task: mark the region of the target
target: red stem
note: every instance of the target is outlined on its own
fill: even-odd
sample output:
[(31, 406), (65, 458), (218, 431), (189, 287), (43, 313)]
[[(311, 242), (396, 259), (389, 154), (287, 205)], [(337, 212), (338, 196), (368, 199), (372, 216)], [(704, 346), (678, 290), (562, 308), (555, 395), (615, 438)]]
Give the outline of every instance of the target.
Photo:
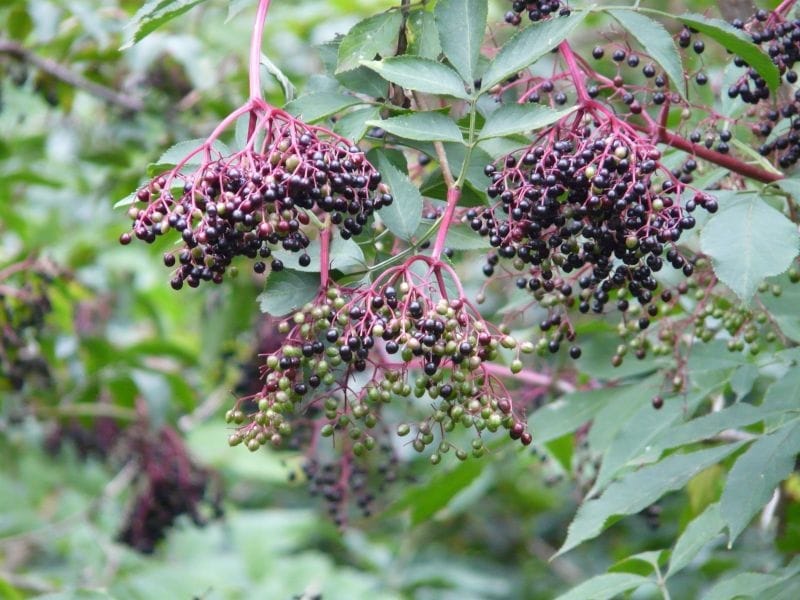
[(270, 4), (270, 0), (260, 0), (253, 29), (250, 48), (249, 67), (249, 94), (251, 100), (255, 99), (262, 100), (260, 76), (261, 48), (264, 26), (267, 12)]
[(594, 104), (587, 92), (585, 84), (586, 75), (580, 68), (577, 63), (576, 57), (566, 39), (559, 46), (559, 50), (566, 65), (576, 90), (578, 97), (579, 104), (584, 107), (588, 107)]
[(328, 286), (329, 282), (330, 254), (330, 249), (331, 227), (329, 222), (326, 222), (326, 226), (320, 233), (320, 284), (322, 289), (324, 289)]
[[(765, 183), (773, 183), (784, 178), (782, 174), (768, 171), (759, 167), (748, 164), (732, 156), (716, 152), (701, 145), (695, 144), (684, 138), (668, 131), (660, 126), (657, 131), (658, 141), (691, 154), (728, 169), (740, 175)], [(649, 131), (645, 126), (633, 125), (641, 131)]]
[(448, 230), (453, 220), (456, 207), (460, 199), (461, 191), (459, 187), (451, 187), (447, 193), (447, 204), (440, 227), (438, 231), (431, 257), (435, 261), (439, 261), (445, 245)]

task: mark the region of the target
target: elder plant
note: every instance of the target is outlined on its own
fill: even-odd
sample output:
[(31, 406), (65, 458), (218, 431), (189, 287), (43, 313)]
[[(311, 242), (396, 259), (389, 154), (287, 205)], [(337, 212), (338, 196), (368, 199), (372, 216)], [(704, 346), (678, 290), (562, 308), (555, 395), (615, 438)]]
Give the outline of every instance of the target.
[[(327, 83), (277, 108), (262, 97), (262, 66), (291, 87), (261, 51), (269, 0), (259, 1), (249, 53), (249, 98), (204, 139), (170, 148), (146, 183), (127, 200), (132, 225), (119, 241), (174, 239), (178, 243), (163, 256), (174, 289), (220, 283), (244, 268), (264, 289), (257, 297), (263, 311), (278, 319), (279, 348), (261, 357), (259, 391), (237, 399), (226, 415), (232, 446), (299, 448), (307, 455), (306, 475), (338, 524), (346, 524), (354, 504), (367, 514), (384, 483), (397, 477), (398, 463), (413, 448), (432, 462), (479, 459), (495, 447), (494, 433), (553, 454), (546, 425), (560, 412), (568, 422), (581, 394), (597, 394), (600, 407), (621, 384), (646, 411), (624, 413), (606, 446), (592, 448), (602, 466), (582, 488), (586, 495), (560, 552), (599, 534), (611, 516), (641, 512), (700, 472), (739, 451), (721, 498), (695, 519), (714, 520), (701, 542), (711, 542), (724, 528), (732, 541), (791, 475), (800, 443), (796, 397), (769, 391), (793, 384), (792, 357), (799, 331), (793, 309), (780, 299), (798, 278), (794, 164), (800, 159), (800, 101), (795, 64), (800, 57), (800, 23), (793, 0), (727, 22), (714, 14), (667, 14), (641, 2), (608, 8), (580, 2), (514, 0), (504, 4), (505, 19), (492, 23), (487, 0), (406, 1), (356, 24), (346, 35), (320, 47)], [(667, 598), (666, 577), (686, 566), (663, 554), (651, 560), (653, 577), (627, 578), (619, 593), (653, 581)], [(134, 42), (179, 13), (147, 5), (138, 14)], [(736, 502), (744, 472), (767, 474), (757, 495), (744, 506)], [(692, 357), (703, 344), (730, 352), (721, 365), (700, 366)], [(598, 407), (572, 428), (575, 444), (590, 443)], [(665, 423), (684, 433), (636, 428), (663, 408)], [(726, 377), (745, 363), (755, 370), (750, 380), (727, 385)], [(611, 365), (599, 375), (581, 372), (586, 358)], [(735, 411), (737, 401), (756, 407), (747, 418)], [(474, 281), (478, 255), (482, 255), (483, 284)], [(562, 394), (557, 408), (539, 406)], [(589, 342), (603, 330), (602, 344)], [(768, 469), (766, 455), (780, 465)]]

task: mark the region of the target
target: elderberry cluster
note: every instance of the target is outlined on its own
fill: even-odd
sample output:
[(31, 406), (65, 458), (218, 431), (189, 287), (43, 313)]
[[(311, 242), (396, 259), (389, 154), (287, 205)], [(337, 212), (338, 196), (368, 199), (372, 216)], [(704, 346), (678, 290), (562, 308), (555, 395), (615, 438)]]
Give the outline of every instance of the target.
[[(747, 67), (747, 72), (728, 88), (727, 93), (730, 98), (738, 98), (745, 103), (757, 106), (758, 121), (752, 127), (754, 133), (766, 141), (757, 149), (762, 156), (773, 156), (777, 165), (784, 169), (796, 164), (800, 157), (800, 93), (792, 90), (787, 94), (780, 94), (774, 103), (770, 98), (770, 91), (764, 79), (738, 55), (733, 62), (740, 67)], [(798, 80), (798, 73), (793, 69), (800, 57), (800, 19), (786, 20), (781, 14), (760, 9), (747, 21), (735, 20), (732, 25), (749, 33), (754, 44), (761, 46), (778, 68), (783, 80), (792, 87)]]
[(167, 531), (181, 515), (188, 515), (197, 526), (207, 523), (202, 510), (203, 505), (208, 504), (216, 517), (222, 515), (219, 493), (210, 494), (211, 473), (195, 464), (187, 453), (186, 448), (176, 431), (165, 427), (154, 433), (134, 427), (123, 441), (128, 458), (136, 458), (138, 469), (136, 480), (139, 491), (129, 510), (125, 524), (118, 536), (120, 541), (143, 553), (152, 553), (157, 543), (165, 537)]
[(170, 285), (179, 290), (184, 283), (196, 288), (202, 280), (220, 283), (235, 257), (242, 256), (257, 260), (252, 267), (259, 274), (267, 269), (266, 258), (272, 271), (280, 271), (284, 264), (271, 254), (277, 248), (300, 254), (300, 266), (310, 265), (311, 257), (305, 252), (311, 242), (304, 229), (314, 214), (326, 214), (345, 239), (361, 233), (373, 212), (392, 203), (393, 199), (381, 181), (381, 175), (366, 159), (362, 151), (341, 138), (327, 139), (323, 130), (291, 120), (279, 126), (274, 122), (267, 126), (267, 141), (259, 151), (246, 151), (206, 163), (188, 175), (180, 168), (156, 177), (136, 194), (137, 201), (128, 212), (133, 222), (132, 233), (124, 233), (119, 240), (124, 244), (130, 243), (132, 236), (149, 243), (174, 229), (183, 239), (183, 248), (164, 255), (165, 266), (176, 269)]
[[(328, 289), (281, 325), (285, 338), (281, 348), (267, 356), (263, 370), (264, 388), (257, 393), (241, 399), (225, 418), (239, 427), (228, 440), (233, 446), (243, 443), (252, 451), (267, 443), (280, 447), (294, 432), (297, 415), (308, 416), (313, 409), (320, 412), (319, 434), (323, 437), (342, 436), (355, 456), (361, 457), (377, 446), (374, 430), (380, 423), (382, 406), (396, 397), (427, 396), (434, 401), (433, 414), (415, 426), (404, 424), (397, 431), (402, 437), (416, 430), (411, 444), (419, 453), (435, 441), (434, 426), (442, 436), (459, 426), (479, 434), (473, 444), (473, 455), (480, 456), (484, 453), (480, 432), (506, 429), (511, 437), (529, 445), (531, 438), (521, 417), (513, 412), (511, 400), (500, 382), (486, 372), (484, 363), (498, 358), (502, 348), (517, 352), (533, 350), (509, 336), (492, 330), (462, 298), (449, 300), (413, 283), (414, 275), (404, 266), (388, 272), (382, 283), (363, 290)], [(517, 357), (512, 361), (512, 370), (522, 369)]]
[[(653, 302), (659, 285), (654, 275), (667, 263), (691, 277), (695, 267), (675, 246), (683, 231), (694, 228), (695, 220), (691, 214), (698, 205), (713, 213), (717, 208), (716, 200), (705, 194), (688, 190), (686, 184), (660, 163), (661, 152), (647, 141), (607, 122), (596, 126), (582, 125), (580, 115), (573, 123), (558, 127), (525, 150), (511, 154), (484, 169), (491, 182), (486, 191), (495, 204), (485, 209), (471, 209), (466, 216), (473, 230), (488, 238), (493, 250), (483, 271), (490, 277), (501, 258), (512, 260), (515, 270), (527, 273), (518, 277), (517, 287), (529, 289), (544, 307), (578, 305), (579, 311), (601, 313), (610, 301), (625, 314), (633, 298), (654, 317), (658, 310)], [(568, 324), (556, 313), (541, 329), (569, 332)], [(549, 351), (558, 351), (560, 336), (549, 342)], [(642, 330), (650, 324), (645, 315), (638, 321)]]
[(513, 0), (511, 8), (505, 15), (505, 21), (510, 24), (515, 26), (521, 24), (522, 14), (526, 13), (529, 19), (534, 22), (548, 19), (557, 13), (561, 16), (568, 15), (570, 12), (565, 3), (560, 0)]

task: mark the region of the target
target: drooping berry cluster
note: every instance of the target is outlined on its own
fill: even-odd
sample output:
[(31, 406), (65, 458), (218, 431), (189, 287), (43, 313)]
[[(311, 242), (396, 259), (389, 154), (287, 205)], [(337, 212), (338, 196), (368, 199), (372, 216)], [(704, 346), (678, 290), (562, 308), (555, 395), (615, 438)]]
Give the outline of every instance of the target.
[(558, 0), (513, 0), (511, 8), (505, 15), (505, 22), (516, 26), (520, 24), (522, 19), (522, 14), (526, 13), (529, 19), (534, 22), (548, 19), (556, 14), (565, 15), (570, 14), (565, 2)]
[(50, 381), (50, 369), (40, 353), (39, 346), (40, 337), (45, 325), (45, 318), (52, 308), (48, 289), (55, 273), (54, 266), (44, 261), (35, 259), (29, 259), (13, 263), (0, 270), (0, 388), (7, 386), (14, 390), (21, 390), (26, 382), (36, 382), (46, 384)]
[(186, 514), (197, 525), (203, 525), (207, 520), (202, 511), (203, 505), (209, 505), (213, 516), (221, 516), (221, 507), (218, 492), (211, 493), (211, 473), (195, 464), (177, 432), (167, 426), (154, 433), (135, 426), (120, 445), (124, 445), (127, 457), (137, 461), (138, 470), (134, 481), (138, 491), (129, 510), (126, 523), (118, 535), (120, 541), (143, 553), (151, 553), (178, 517)]
[[(203, 281), (221, 282), (226, 271), (236, 256), (269, 259), (276, 248), (300, 253), (299, 264), (308, 265), (312, 259), (305, 251), (311, 242), (304, 228), (315, 215), (327, 214), (344, 239), (360, 234), (374, 211), (390, 204), (393, 199), (381, 181), (381, 175), (367, 160), (359, 148), (324, 129), (303, 124), (282, 111), (270, 110), (253, 135), (247, 150), (211, 161), (212, 150), (199, 148), (204, 160), (200, 166), (189, 172), (185, 164), (153, 179), (136, 194), (137, 201), (128, 213), (133, 221), (132, 232), (121, 235), (121, 243), (129, 243), (133, 237), (151, 243), (171, 230), (177, 231), (183, 239), (183, 247), (164, 256), (165, 266), (177, 268), (171, 283), (176, 290), (187, 284), (195, 288)], [(253, 266), (255, 272), (264, 272), (268, 264), (259, 259)], [(274, 257), (269, 263), (272, 270), (282, 270), (283, 263)]]
[[(348, 501), (355, 501), (364, 514), (369, 514), (376, 489), (397, 477), (397, 461), (384, 417), (384, 407), (394, 399), (429, 398), (431, 411), (397, 427), (397, 433), (419, 453), (436, 444), (429, 460), (436, 465), (450, 450), (460, 460), (486, 454), (482, 433), (506, 430), (511, 438), (527, 445), (533, 441), (520, 410), (515, 408), (504, 386), (486, 365), (506, 352), (512, 373), (523, 368), (518, 354), (534, 350), (531, 344), (522, 344), (487, 324), (460, 292), (448, 291), (446, 279), (459, 288), (455, 274), (444, 264), (425, 257), (416, 257), (383, 273), (370, 287), (355, 290), (332, 286), (277, 327), (283, 339), (280, 349), (267, 353), (262, 370), (263, 388), (240, 399), (225, 419), (237, 427), (228, 440), (231, 445), (242, 444), (254, 451), (266, 444), (276, 447), (307, 448), (306, 474), (313, 490), (325, 499), (336, 522), (345, 522)], [(458, 448), (446, 435), (457, 428), (474, 432), (470, 449)], [(321, 442), (324, 438), (333, 438), (333, 450)]]
[[(529, 289), (544, 307), (553, 307), (560, 304), (569, 307), (577, 303), (580, 312), (603, 312), (606, 305), (615, 300), (619, 311), (627, 311), (633, 298), (643, 307), (651, 304), (659, 284), (654, 276), (667, 262), (690, 277), (694, 267), (675, 246), (683, 231), (693, 228), (696, 220), (690, 215), (698, 205), (712, 212), (718, 207), (715, 200), (706, 194), (689, 190), (684, 183), (660, 163), (661, 151), (634, 132), (596, 114), (588, 122), (580, 110), (526, 148), (485, 167), (491, 182), (486, 191), (495, 204), (485, 209), (471, 209), (466, 216), (472, 228), (487, 238), (494, 249), (483, 271), (492, 276), (500, 258), (511, 259), (516, 270), (528, 272), (518, 278), (517, 286)], [(569, 332), (569, 326), (557, 316), (546, 326)], [(644, 316), (639, 321), (643, 330), (650, 321)], [(556, 338), (549, 349), (558, 350)]]
[[(448, 299), (443, 280), (444, 265), (421, 258), (387, 271), (372, 287), (359, 290), (330, 288), (282, 325), (286, 338), (281, 348), (266, 357), (263, 390), (252, 396), (243, 398), (226, 418), (240, 426), (230, 439), (233, 445), (244, 442), (253, 451), (268, 442), (279, 446), (293, 431), (291, 416), (315, 408), (321, 410), (325, 420), (318, 433), (324, 437), (345, 432), (357, 457), (376, 447), (371, 431), (380, 421), (381, 406), (395, 397), (427, 396), (435, 401), (435, 413), (418, 425), (412, 445), (421, 452), (435, 440), (431, 429), (436, 423), (442, 434), (459, 425), (477, 431), (507, 429), (511, 437), (530, 444), (530, 436), (499, 381), (487, 372), (484, 363), (499, 358), (502, 347), (518, 353), (526, 349), (509, 336), (492, 330), (463, 297)], [(430, 268), (428, 277), (412, 272), (412, 264)], [(399, 432), (406, 436), (413, 428), (405, 425)], [(517, 357), (513, 359), (512, 369), (522, 368)]]

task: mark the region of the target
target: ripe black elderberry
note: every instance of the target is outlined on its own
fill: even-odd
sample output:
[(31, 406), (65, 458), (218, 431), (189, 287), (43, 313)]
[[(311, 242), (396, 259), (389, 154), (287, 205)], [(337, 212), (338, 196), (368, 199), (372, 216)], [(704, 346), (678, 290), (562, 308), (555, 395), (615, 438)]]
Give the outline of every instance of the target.
[[(277, 248), (300, 254), (299, 264), (310, 264), (310, 258), (305, 251), (310, 241), (304, 230), (313, 214), (330, 214), (330, 221), (338, 226), (341, 236), (346, 239), (361, 233), (374, 211), (391, 204), (393, 200), (376, 169), (369, 163), (359, 148), (323, 129), (306, 125), (279, 111), (273, 111), (271, 119), (261, 125), (267, 130), (266, 141), (258, 151), (247, 151), (205, 162), (191, 173), (182, 166), (155, 178), (136, 193), (136, 201), (129, 211), (133, 224), (132, 232), (122, 234), (120, 241), (124, 244), (134, 237), (148, 243), (173, 230), (182, 237), (183, 248), (165, 257), (165, 266), (173, 267), (177, 255), (179, 264), (170, 283), (179, 290), (185, 283), (195, 288), (203, 281), (219, 282), (236, 256), (267, 258)], [(274, 258), (269, 265), (276, 271), (283, 268), (283, 262)], [(264, 272), (267, 263), (258, 260), (253, 267), (257, 272)]]
[[(472, 209), (466, 214), (469, 225), (493, 246), (484, 271), (492, 275), (500, 258), (511, 260), (515, 269), (526, 273), (527, 287), (543, 305), (552, 309), (560, 304), (568, 308), (578, 302), (581, 312), (601, 312), (612, 300), (623, 313), (633, 298), (643, 308), (652, 302), (659, 284), (653, 275), (667, 262), (689, 276), (688, 263), (675, 246), (682, 232), (695, 226), (689, 207), (715, 206), (710, 197), (697, 191), (686, 199), (687, 185), (660, 164), (661, 152), (646, 140), (606, 119), (605, 115), (593, 115), (594, 126), (587, 126), (580, 110), (550, 130), (528, 148), (500, 160), (484, 170), (492, 180), (486, 191), (495, 204), (485, 209)], [(558, 351), (558, 336), (543, 341), (547, 350)], [(557, 328), (561, 332), (570, 331), (566, 321)]]
[(505, 14), (505, 21), (510, 24), (515, 26), (521, 24), (522, 14), (526, 12), (530, 21), (536, 22), (548, 19), (556, 15), (566, 15), (570, 12), (565, 2), (558, 0), (513, 0), (511, 4), (511, 10)]

